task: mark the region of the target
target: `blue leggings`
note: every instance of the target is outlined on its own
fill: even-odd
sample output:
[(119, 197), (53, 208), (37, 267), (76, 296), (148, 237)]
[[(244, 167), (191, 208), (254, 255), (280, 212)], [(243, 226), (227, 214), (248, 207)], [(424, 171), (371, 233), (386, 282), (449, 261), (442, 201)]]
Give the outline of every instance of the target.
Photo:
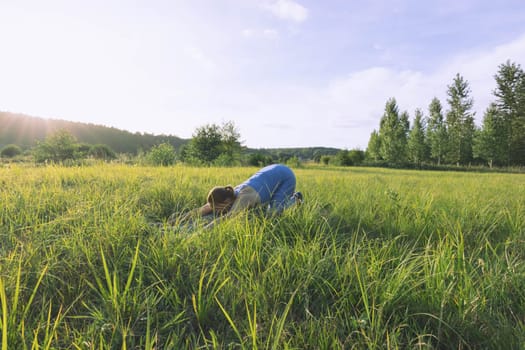
[(277, 186), (272, 194), (269, 204), (270, 208), (280, 211), (286, 208), (292, 204), (292, 197), (295, 191), (296, 183), (296, 179), (292, 172), (292, 176), (283, 178), (283, 179)]

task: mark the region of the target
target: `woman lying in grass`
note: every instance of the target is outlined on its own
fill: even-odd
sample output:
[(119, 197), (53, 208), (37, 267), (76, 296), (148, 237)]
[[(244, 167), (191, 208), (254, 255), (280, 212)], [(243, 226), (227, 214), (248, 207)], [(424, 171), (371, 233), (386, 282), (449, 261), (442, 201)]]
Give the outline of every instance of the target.
[[(266, 206), (270, 213), (279, 213), (293, 204), (302, 202), (302, 194), (299, 192), (295, 192), (296, 180), (294, 173), (289, 167), (281, 164), (273, 164), (261, 169), (247, 180), (235, 187), (230, 186), (218, 186), (211, 189), (207, 197), (207, 203), (189, 213), (183, 218), (183, 222), (196, 215), (202, 217), (211, 216), (214, 218), (227, 217), (244, 210), (262, 206)], [(171, 216), (169, 222), (173, 222), (176, 217)], [(212, 221), (209, 226), (213, 225), (214, 221)]]

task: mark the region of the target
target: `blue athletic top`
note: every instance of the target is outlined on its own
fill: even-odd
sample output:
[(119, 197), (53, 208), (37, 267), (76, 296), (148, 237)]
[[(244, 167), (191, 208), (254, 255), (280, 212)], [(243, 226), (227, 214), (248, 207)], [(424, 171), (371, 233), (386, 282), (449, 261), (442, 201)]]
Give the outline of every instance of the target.
[(247, 186), (249, 186), (255, 190), (260, 196), (261, 203), (266, 203), (271, 201), (276, 191), (280, 188), (282, 184), (287, 183), (293, 184), (292, 193), (295, 186), (295, 176), (292, 170), (286, 166), (281, 164), (272, 164), (261, 169), (247, 180), (234, 188), (235, 195), (238, 195), (240, 191)]

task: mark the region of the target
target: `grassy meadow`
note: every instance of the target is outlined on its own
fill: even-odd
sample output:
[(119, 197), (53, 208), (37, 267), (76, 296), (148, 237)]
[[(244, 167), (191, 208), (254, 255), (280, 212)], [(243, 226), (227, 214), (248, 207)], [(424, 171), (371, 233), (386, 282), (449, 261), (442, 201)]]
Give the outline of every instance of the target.
[(242, 214), (207, 230), (198, 227), (192, 232), (150, 225), (155, 222), (165, 222), (172, 211), (182, 212), (203, 204), (208, 189), (215, 185), (238, 184), (255, 172), (255, 168), (196, 168), (177, 166), (167, 168), (102, 165), (75, 168), (14, 166), (0, 167), (0, 349), (264, 349), (514, 349), (525, 348), (525, 174), (495, 174), (317, 167), (293, 169), (306, 202), (272, 218), (254, 212)]

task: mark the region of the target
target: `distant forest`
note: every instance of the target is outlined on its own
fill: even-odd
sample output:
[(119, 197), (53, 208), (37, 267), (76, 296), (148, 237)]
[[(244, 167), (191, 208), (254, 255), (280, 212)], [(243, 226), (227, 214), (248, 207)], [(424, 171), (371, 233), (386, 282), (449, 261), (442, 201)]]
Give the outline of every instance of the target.
[[(76, 138), (77, 142), (91, 145), (100, 144), (108, 146), (116, 153), (135, 155), (149, 151), (155, 146), (168, 143), (178, 152), (190, 143), (191, 139), (185, 139), (171, 135), (155, 135), (147, 133), (134, 133), (116, 128), (88, 123), (84, 123), (53, 119), (49, 119), (5, 112), (0, 112), (0, 149), (11, 144), (19, 146), (22, 150), (27, 150), (36, 146), (38, 142), (42, 142), (60, 130), (65, 130)], [(292, 148), (252, 149), (243, 147), (241, 152), (247, 156), (257, 155), (270, 158), (276, 161), (284, 161), (293, 157), (303, 160), (319, 160), (321, 156), (328, 156), (336, 154), (342, 150), (335, 148), (318, 147)]]
[(169, 143), (176, 149), (189, 141), (172, 135), (156, 135), (145, 133), (133, 133), (115, 128), (92, 124), (52, 119), (46, 119), (19, 114), (15, 114), (6, 112), (0, 112), (0, 150), (4, 145), (13, 144), (17, 145), (23, 149), (28, 149), (34, 147), (38, 141), (43, 141), (49, 136), (60, 130), (66, 130), (78, 140), (78, 142), (89, 144), (105, 144), (117, 153), (125, 153), (135, 155), (141, 151), (146, 151), (161, 143)]

